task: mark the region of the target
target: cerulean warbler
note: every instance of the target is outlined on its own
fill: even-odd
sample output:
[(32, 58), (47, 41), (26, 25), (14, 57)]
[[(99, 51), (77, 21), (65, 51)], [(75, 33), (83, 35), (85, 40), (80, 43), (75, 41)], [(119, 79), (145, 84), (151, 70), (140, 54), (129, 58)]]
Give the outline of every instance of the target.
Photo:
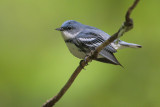
[[(86, 25), (84, 25), (76, 21), (72, 20), (67, 20), (69, 21), (64, 22), (61, 27), (56, 29), (56, 30), (61, 31), (63, 37), (65, 42), (69, 49), (72, 54), (77, 57), (81, 59), (83, 59), (87, 56), (91, 54), (95, 49), (110, 37), (110, 35), (109, 35), (103, 31), (94, 27)], [(135, 48), (140, 48), (141, 46), (141, 45), (130, 43), (125, 42), (118, 39), (116, 40), (107, 46), (102, 50), (101, 51), (98, 56), (96, 60), (102, 62), (108, 63), (116, 65), (121, 65), (116, 58), (113, 53), (117, 52), (117, 49), (120, 49), (128, 47)]]

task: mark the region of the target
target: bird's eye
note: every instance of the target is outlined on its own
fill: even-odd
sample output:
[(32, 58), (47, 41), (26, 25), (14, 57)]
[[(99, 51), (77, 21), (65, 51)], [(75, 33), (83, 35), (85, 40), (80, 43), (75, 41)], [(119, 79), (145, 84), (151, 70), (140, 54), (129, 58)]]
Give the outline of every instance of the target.
[(67, 30), (71, 30), (73, 28), (71, 27), (67, 27)]

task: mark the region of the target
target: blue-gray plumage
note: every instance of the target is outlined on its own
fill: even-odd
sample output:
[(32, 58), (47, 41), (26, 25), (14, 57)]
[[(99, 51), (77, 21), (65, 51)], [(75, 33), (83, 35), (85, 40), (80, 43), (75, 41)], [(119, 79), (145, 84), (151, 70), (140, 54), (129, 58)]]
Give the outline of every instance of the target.
[[(94, 50), (111, 36), (109, 35), (103, 31), (94, 27), (88, 26), (72, 20), (67, 20), (69, 21), (64, 22), (61, 27), (56, 29), (56, 30), (61, 31), (63, 37), (71, 53), (75, 56), (81, 59), (84, 59), (86, 56), (91, 55)], [(120, 49), (128, 47), (135, 48), (140, 48), (141, 46), (136, 44), (130, 43), (125, 42), (120, 40), (116, 40), (109, 45), (104, 48), (99, 54), (96, 60), (102, 62), (109, 63), (117, 65), (121, 65), (118, 61), (113, 54), (113, 53), (117, 52), (117, 49)]]

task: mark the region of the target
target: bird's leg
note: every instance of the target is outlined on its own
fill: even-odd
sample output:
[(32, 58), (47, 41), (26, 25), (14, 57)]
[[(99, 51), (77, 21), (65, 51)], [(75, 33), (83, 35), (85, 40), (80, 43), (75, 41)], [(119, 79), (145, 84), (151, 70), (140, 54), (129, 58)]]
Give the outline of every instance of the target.
[[(87, 61), (87, 58), (92, 56), (94, 52), (94, 50), (91, 50), (89, 54), (86, 54), (86, 55), (83, 61), (82, 59), (80, 62), (80, 66), (84, 69), (82, 63), (84, 60), (86, 64), (86, 66), (89, 65)], [(92, 61), (91, 59), (90, 62)]]
[[(87, 62), (87, 57), (88, 59), (89, 55), (86, 55), (84, 59), (85, 62)], [(88, 65), (88, 63), (85, 64)]]
[[(91, 50), (89, 56), (92, 56), (94, 54), (94, 50)], [(90, 63), (92, 61), (91, 59)]]

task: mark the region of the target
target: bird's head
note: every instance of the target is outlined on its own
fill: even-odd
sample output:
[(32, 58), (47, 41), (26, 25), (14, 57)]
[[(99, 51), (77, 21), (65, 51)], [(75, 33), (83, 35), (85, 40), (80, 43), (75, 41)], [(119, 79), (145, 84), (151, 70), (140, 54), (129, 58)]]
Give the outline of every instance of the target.
[(56, 29), (56, 30), (60, 31), (65, 34), (68, 34), (74, 36), (82, 30), (84, 25), (83, 25), (80, 23), (73, 20), (69, 20), (65, 22), (64, 22), (61, 27)]

